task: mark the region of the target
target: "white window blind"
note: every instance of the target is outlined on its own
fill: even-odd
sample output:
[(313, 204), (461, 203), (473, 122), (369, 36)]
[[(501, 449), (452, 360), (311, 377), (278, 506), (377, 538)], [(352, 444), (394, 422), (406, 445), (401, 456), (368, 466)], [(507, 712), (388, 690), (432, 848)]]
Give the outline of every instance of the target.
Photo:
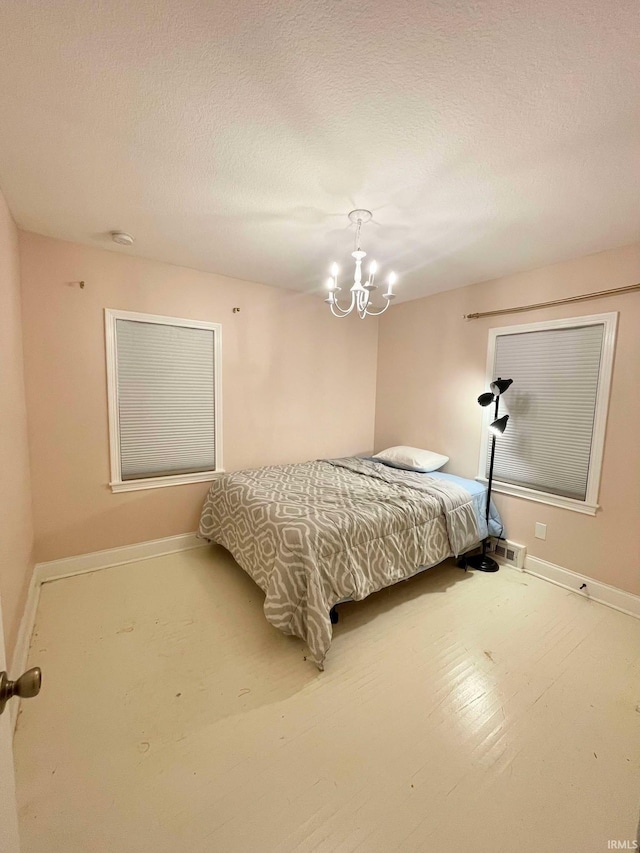
[[(586, 501), (590, 473), (605, 331), (605, 322), (580, 326), (539, 329), (511, 334), (496, 334), (492, 376), (513, 379), (513, 384), (500, 400), (500, 415), (508, 413), (510, 417), (506, 431), (497, 439), (494, 478), (498, 481), (580, 501)], [(488, 467), (489, 443), (487, 450), (487, 473)]]
[[(108, 312), (111, 331), (110, 358), (115, 375), (111, 381), (115, 394), (115, 412), (111, 412), (118, 457), (113, 477), (115, 483), (215, 471), (219, 449), (216, 445), (216, 408), (219, 352), (216, 325), (201, 323), (190, 326), (187, 321), (159, 318), (157, 323), (151, 315), (137, 315), (146, 319), (139, 320), (126, 312)], [(110, 398), (110, 411), (114, 402)]]

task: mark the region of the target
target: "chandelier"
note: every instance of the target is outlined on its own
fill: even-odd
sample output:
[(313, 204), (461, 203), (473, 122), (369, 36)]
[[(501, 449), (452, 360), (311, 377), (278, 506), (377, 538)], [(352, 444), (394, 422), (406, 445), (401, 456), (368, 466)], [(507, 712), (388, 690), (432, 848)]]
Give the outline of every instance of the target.
[(396, 281), (395, 273), (391, 272), (387, 278), (387, 289), (381, 296), (387, 301), (382, 308), (372, 310), (371, 299), (372, 293), (379, 287), (374, 283), (378, 265), (374, 259), (369, 266), (369, 275), (366, 283), (362, 284), (362, 262), (366, 255), (360, 246), (360, 237), (362, 224), (372, 220), (372, 212), (362, 209), (355, 209), (348, 214), (349, 220), (356, 224), (355, 249), (351, 254), (355, 261), (354, 282), (350, 289), (351, 301), (347, 308), (342, 306), (337, 302), (337, 294), (341, 289), (337, 284), (339, 268), (337, 264), (333, 263), (331, 269), (331, 276), (327, 279), (328, 297), (325, 301), (329, 304), (332, 313), (337, 317), (344, 317), (356, 310), (362, 320), (367, 316), (377, 316), (385, 312), (396, 295), (391, 290)]

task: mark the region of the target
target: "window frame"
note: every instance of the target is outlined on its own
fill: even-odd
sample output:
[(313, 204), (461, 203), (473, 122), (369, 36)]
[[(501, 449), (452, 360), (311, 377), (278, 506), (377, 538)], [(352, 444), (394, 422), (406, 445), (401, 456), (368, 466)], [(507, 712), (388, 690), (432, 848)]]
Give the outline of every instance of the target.
[[(492, 491), (513, 496), (594, 516), (599, 508), (598, 501), (611, 387), (618, 317), (618, 311), (579, 317), (575, 317), (489, 329), (488, 351), (486, 373), (486, 388), (495, 379), (493, 375), (497, 337), (536, 331), (581, 327), (592, 325), (604, 325), (602, 351), (595, 408), (586, 497), (583, 501), (493, 479)], [(488, 482), (485, 472), (487, 458), (492, 407), (484, 407), (482, 414), (482, 427), (477, 480), (484, 483)]]
[[(218, 323), (105, 308), (105, 332), (108, 418), (109, 424), (110, 472), (109, 485), (113, 493), (211, 481), (224, 471), (222, 459), (222, 379), (221, 350), (222, 326)], [(214, 332), (214, 390), (215, 470), (183, 474), (178, 474), (127, 480), (122, 480), (119, 419), (117, 337), (117, 320), (123, 320), (209, 330)]]

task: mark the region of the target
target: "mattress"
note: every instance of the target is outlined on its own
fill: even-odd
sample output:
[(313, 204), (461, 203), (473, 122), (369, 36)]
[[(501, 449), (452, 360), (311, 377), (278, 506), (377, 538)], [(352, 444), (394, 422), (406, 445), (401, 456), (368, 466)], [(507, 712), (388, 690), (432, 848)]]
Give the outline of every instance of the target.
[(437, 471), (429, 473), (430, 477), (455, 483), (470, 493), (473, 499), (479, 533), (480, 541), (488, 536), (502, 537), (504, 533), (504, 525), (497, 509), (491, 500), (490, 505), (490, 512), (488, 528), (486, 521), (486, 507), (487, 489), (486, 485), (480, 482), (460, 477), (452, 474)]

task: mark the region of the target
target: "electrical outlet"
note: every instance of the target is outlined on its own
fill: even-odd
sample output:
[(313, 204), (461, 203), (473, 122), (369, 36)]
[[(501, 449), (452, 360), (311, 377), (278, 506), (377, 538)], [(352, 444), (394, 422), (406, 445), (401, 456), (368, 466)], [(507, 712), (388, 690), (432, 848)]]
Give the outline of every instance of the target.
[(537, 522), (539, 523), (535, 523), (535, 537), (542, 540), (546, 540), (547, 529), (547, 525), (542, 523)]

